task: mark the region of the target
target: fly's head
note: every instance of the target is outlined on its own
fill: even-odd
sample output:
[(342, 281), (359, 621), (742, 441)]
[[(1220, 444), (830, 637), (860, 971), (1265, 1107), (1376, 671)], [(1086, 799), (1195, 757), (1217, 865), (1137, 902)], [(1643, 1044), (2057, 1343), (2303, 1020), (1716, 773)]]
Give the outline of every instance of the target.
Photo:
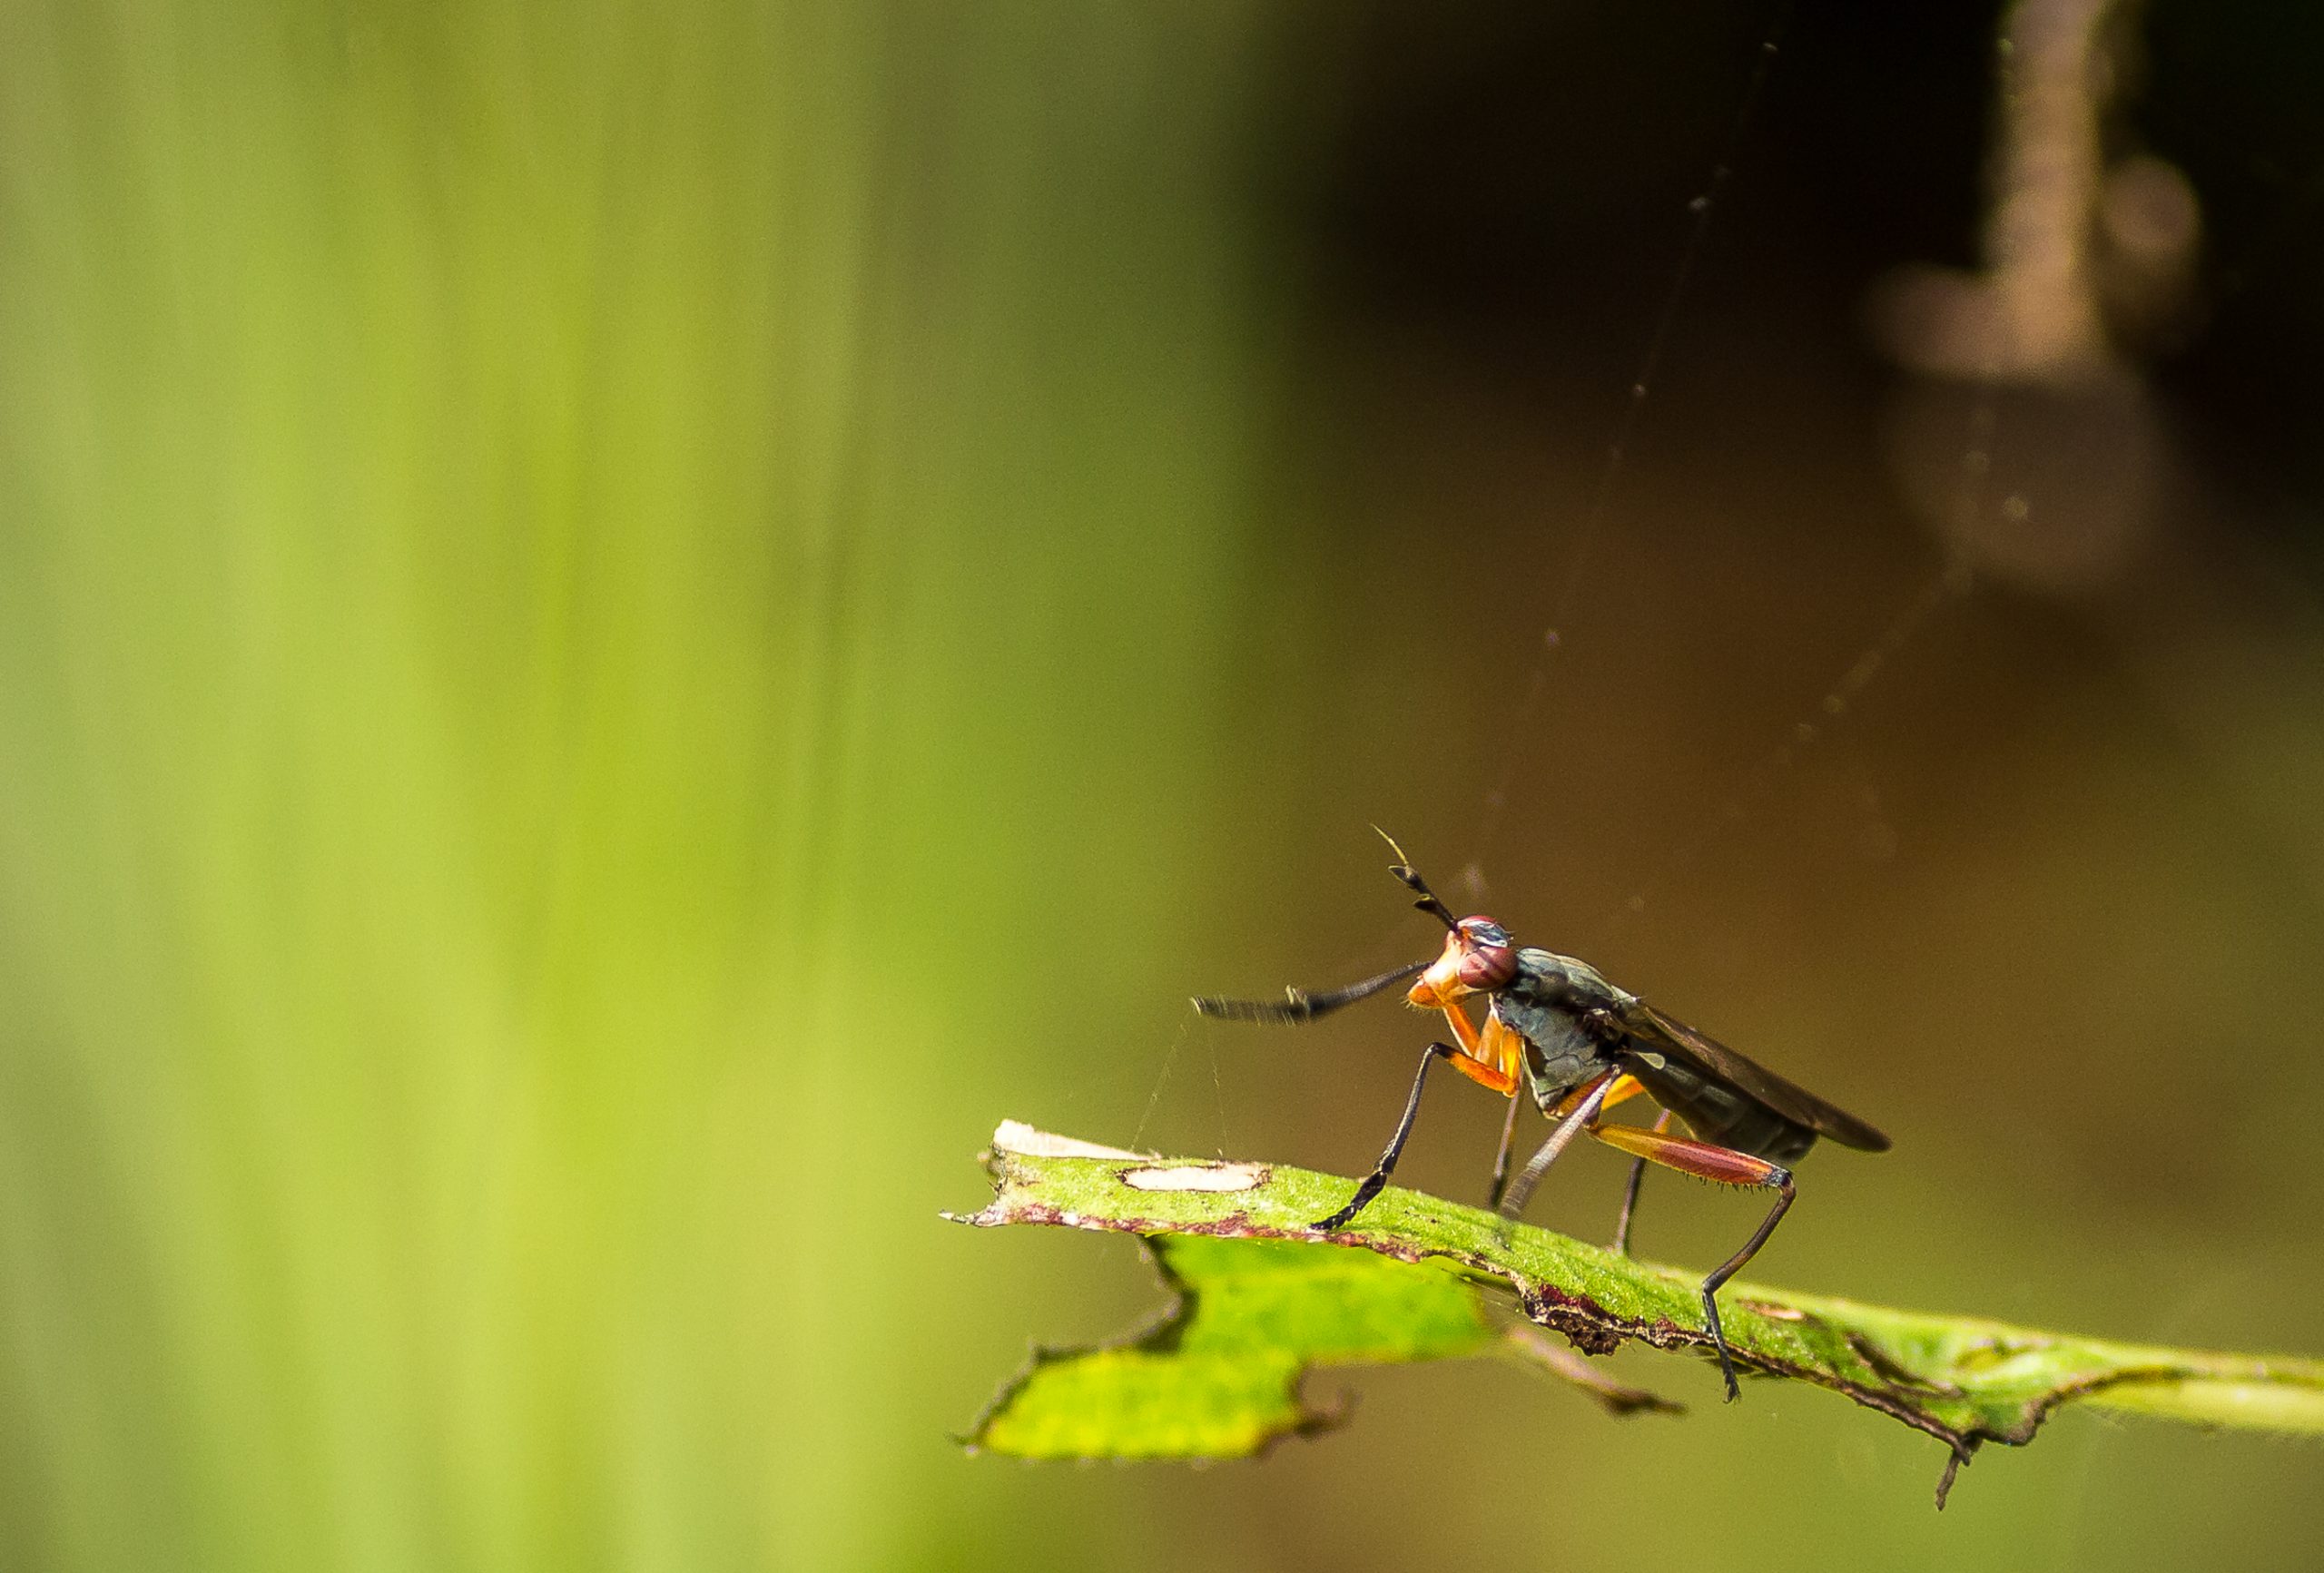
[(1407, 992), (1408, 1002), (1423, 1008), (1440, 1009), (1470, 994), (1495, 992), (1507, 986), (1517, 975), (1517, 950), (1509, 933), (1493, 920), (1482, 915), (1451, 921), (1444, 949)]

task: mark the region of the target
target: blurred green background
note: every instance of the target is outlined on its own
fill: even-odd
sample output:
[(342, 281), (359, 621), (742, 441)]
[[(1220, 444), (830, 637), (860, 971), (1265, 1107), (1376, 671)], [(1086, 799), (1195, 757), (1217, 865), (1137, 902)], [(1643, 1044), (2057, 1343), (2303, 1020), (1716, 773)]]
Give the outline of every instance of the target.
[[(1392, 1568), (2313, 1566), (2316, 1448), (2066, 1416), (2030, 1450), (1988, 1452), (1935, 1519), (1935, 1444), (1825, 1395), (1760, 1386), (1724, 1410), (1707, 1366), (1625, 1362), (1696, 1412), (1615, 1424), (1575, 1395), (1492, 1365), (1369, 1375), (1351, 1430), (1235, 1468), (1040, 1470), (961, 1456), (950, 1442), (1027, 1344), (1115, 1332), (1155, 1298), (1124, 1242), (970, 1234), (935, 1220), (983, 1194), (972, 1155), (1002, 1115), (1103, 1140), (1359, 1168), (1392, 1123), (1422, 1025), (1384, 1007), (1292, 1036), (1196, 1024), (1187, 995), (1339, 981), (1431, 950), (1368, 827), (1389, 826), (1441, 884), (1876, 1120), (1896, 1154), (1819, 1153), (1760, 1272), (1769, 1282), (2149, 1340), (2324, 1352), (2314, 1125), (2323, 1110), (2324, 586), (2318, 23), (2296, 7), (2156, 3), (2142, 16), (2107, 143), (2175, 160), (2202, 203), (2201, 261), (2167, 329), (2120, 347), (2104, 396), (1917, 378), (1880, 350), (1865, 314), (1896, 268), (1974, 261), (1994, 120), (1991, 9), (1930, 17), (1797, 5), (1756, 107), (1729, 141), (1770, 21), (1762, 5), (1242, 6), (609, 0), (567, 6), (10, 0), (0, 7), (0, 1565), (34, 1568)], [(1448, 1084), (1426, 1108), (1404, 1176), (1473, 1200), (1500, 1109)], [(1706, 1265), (1749, 1224), (1748, 1199), (1649, 1184), (1641, 1251)], [(1935, 409), (1940, 461), (1994, 456), (1973, 496), (2031, 555), (1915, 513), (1911, 433)], [(1576, 1157), (1535, 1214), (1595, 1237), (1611, 1224), (1619, 1157)], [(1669, 329), (1618, 467), (1608, 454), (1663, 313)], [(1871, 651), (1886, 655), (1835, 728), (1818, 701)], [(1686, 208), (1731, 153), (1707, 231)]]

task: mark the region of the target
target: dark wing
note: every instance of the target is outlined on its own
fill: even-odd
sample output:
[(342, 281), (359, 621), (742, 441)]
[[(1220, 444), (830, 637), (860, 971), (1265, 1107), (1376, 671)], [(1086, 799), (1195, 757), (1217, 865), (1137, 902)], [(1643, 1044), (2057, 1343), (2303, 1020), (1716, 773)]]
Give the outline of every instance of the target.
[(1736, 1089), (1793, 1123), (1847, 1146), (1869, 1152), (1887, 1151), (1892, 1143), (1882, 1132), (1642, 1001), (1634, 1000), (1614, 1012), (1635, 1041), (1645, 1050), (1663, 1052), (1694, 1072)]

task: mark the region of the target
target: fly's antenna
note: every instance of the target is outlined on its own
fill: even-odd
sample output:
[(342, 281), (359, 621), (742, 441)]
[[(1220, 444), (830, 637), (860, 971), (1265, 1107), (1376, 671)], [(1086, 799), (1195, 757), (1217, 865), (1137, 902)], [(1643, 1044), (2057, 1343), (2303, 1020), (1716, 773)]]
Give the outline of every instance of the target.
[(1388, 844), (1398, 860), (1391, 866), (1390, 872), (1418, 896), (1414, 908), (1433, 916), (1452, 933), (1460, 933), (1458, 919), (1433, 892), (1413, 867), (1400, 845), (1386, 832), (1375, 825), (1374, 830)]
[(1392, 865), (1391, 872), (1420, 897), (1413, 904), (1416, 909), (1435, 917), (1449, 931), (1456, 934), (1460, 932), (1458, 920), (1414, 870), (1407, 864)]

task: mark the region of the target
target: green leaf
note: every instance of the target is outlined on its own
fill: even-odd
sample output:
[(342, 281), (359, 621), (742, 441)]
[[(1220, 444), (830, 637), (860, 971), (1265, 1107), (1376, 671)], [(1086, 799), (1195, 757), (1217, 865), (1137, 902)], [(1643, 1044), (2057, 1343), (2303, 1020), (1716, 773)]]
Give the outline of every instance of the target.
[(978, 1441), (990, 1450), (1027, 1457), (1226, 1457), (1251, 1453), (1282, 1434), (1310, 1429), (1323, 1419), (1302, 1407), (1295, 1391), (1300, 1372), (1315, 1365), (1391, 1362), (1467, 1355), (1492, 1341), (1493, 1331), (1466, 1283), (1444, 1272), (1351, 1253), (1320, 1253), (1291, 1244), (1173, 1235), (1154, 1241), (1155, 1258), (1179, 1301), (1169, 1318), (1128, 1344), (1040, 1358), (979, 1427)]
[[(1553, 1329), (1587, 1354), (1603, 1354), (1628, 1342), (1709, 1357), (1696, 1275), (1645, 1263), (1458, 1204), (1391, 1187), (1348, 1226), (1324, 1236), (1310, 1225), (1345, 1201), (1354, 1182), (1285, 1166), (1155, 1158), (1059, 1137), (1006, 1122), (986, 1157), (997, 1194), (986, 1209), (961, 1221), (980, 1226), (1041, 1224), (1133, 1234), (1145, 1241), (1175, 1301), (1149, 1327), (1105, 1346), (1038, 1352), (963, 1439), (973, 1447), (1025, 1458), (1209, 1459), (1246, 1456), (1338, 1418), (1305, 1406), (1299, 1391), (1304, 1373), (1320, 1367), (1516, 1354), (1587, 1384), (1616, 1411), (1677, 1406), (1602, 1380), (1526, 1324)], [(1986, 1440), (2023, 1445), (2065, 1402), (2211, 1424), (2324, 1434), (2324, 1362), (2149, 1347), (2024, 1329), (1981, 1319), (1896, 1311), (1737, 1282), (1719, 1295), (1729, 1346), (1744, 1371), (1820, 1385), (1940, 1440), (1951, 1451), (1938, 1504), (1955, 1468)]]

